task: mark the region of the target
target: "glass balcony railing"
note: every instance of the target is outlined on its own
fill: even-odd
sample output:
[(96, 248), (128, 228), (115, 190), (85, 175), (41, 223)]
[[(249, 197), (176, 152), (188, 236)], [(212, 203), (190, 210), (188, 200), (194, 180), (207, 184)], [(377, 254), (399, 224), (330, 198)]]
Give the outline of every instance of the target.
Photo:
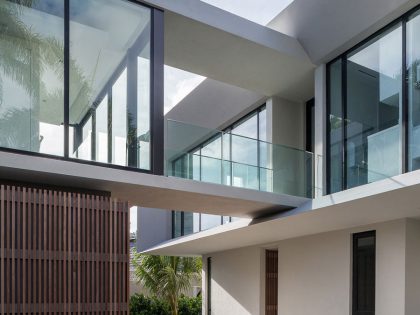
[(167, 119), (166, 128), (165, 155), (167, 176), (172, 176), (206, 182), (270, 192), (313, 198), (314, 194), (314, 158), (312, 153), (282, 145), (278, 145), (242, 136), (187, 124)]

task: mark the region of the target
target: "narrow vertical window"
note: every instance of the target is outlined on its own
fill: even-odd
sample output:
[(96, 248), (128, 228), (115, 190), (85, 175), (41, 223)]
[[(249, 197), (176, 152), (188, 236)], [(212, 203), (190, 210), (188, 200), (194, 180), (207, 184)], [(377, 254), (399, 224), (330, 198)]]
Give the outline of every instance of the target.
[(209, 257), (207, 259), (207, 315), (211, 315), (211, 289), (212, 271), (212, 259), (213, 258)]
[(277, 315), (278, 311), (278, 250), (266, 250), (266, 268), (265, 275), (266, 273), (265, 285), (266, 289), (265, 296), (265, 309), (266, 307), (265, 315)]
[(353, 239), (353, 308), (352, 315), (375, 315), (375, 284), (376, 244), (376, 235), (375, 231), (354, 234)]

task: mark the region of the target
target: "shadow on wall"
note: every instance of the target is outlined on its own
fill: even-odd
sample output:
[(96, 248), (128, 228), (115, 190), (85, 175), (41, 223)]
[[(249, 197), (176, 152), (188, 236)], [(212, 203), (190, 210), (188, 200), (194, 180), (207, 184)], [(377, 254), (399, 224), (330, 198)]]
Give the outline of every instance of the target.
[(260, 314), (261, 280), (260, 274), (261, 268), (261, 251), (259, 247), (247, 248), (219, 253), (212, 255), (212, 265), (211, 306), (213, 315), (222, 315), (226, 314), (233, 315), (243, 315), (247, 314), (252, 315), (256, 315)]

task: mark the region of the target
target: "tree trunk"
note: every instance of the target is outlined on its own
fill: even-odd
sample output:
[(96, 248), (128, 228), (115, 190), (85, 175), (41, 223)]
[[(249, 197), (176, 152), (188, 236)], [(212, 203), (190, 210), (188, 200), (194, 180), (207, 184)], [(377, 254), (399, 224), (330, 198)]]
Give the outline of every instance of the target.
[(171, 300), (171, 305), (172, 315), (178, 315), (178, 302), (176, 297), (173, 297)]

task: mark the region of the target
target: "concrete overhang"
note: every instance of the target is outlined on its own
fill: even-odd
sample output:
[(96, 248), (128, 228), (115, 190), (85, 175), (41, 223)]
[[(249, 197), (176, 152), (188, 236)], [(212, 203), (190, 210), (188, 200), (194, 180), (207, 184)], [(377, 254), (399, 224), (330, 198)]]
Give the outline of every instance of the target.
[(148, 0), (147, 3), (165, 9), (165, 64), (201, 75), (267, 96), (278, 95), (284, 98), (297, 101), (305, 101), (313, 96), (313, 74), (314, 66), (299, 42), (294, 38), (278, 32), (197, 0)]
[(132, 171), (93, 165), (58, 159), (6, 152), (0, 152), (0, 178), (16, 181), (39, 183), (50, 185), (69, 187), (92, 190), (109, 191), (113, 197), (128, 201), (132, 206), (173, 210), (201, 212), (205, 213), (238, 217), (251, 218), (283, 211), (300, 206), (309, 200), (304, 198), (258, 191), (240, 188), (200, 182), (172, 177), (159, 176)]
[(310, 57), (313, 62), (317, 64), (329, 61), (352, 47), (420, 3), (420, 0), (370, 0), (366, 1), (358, 0), (294, 0), (291, 4), (269, 23), (268, 27), (291, 36), (298, 39)]
[(147, 250), (146, 253), (161, 255), (201, 255), (249, 246), (270, 246), (282, 240), (291, 238), (366, 225), (393, 220), (420, 216), (420, 170), (384, 180), (315, 199), (293, 210), (287, 211), (270, 217), (252, 220), (246, 219), (202, 232), (169, 241)]

